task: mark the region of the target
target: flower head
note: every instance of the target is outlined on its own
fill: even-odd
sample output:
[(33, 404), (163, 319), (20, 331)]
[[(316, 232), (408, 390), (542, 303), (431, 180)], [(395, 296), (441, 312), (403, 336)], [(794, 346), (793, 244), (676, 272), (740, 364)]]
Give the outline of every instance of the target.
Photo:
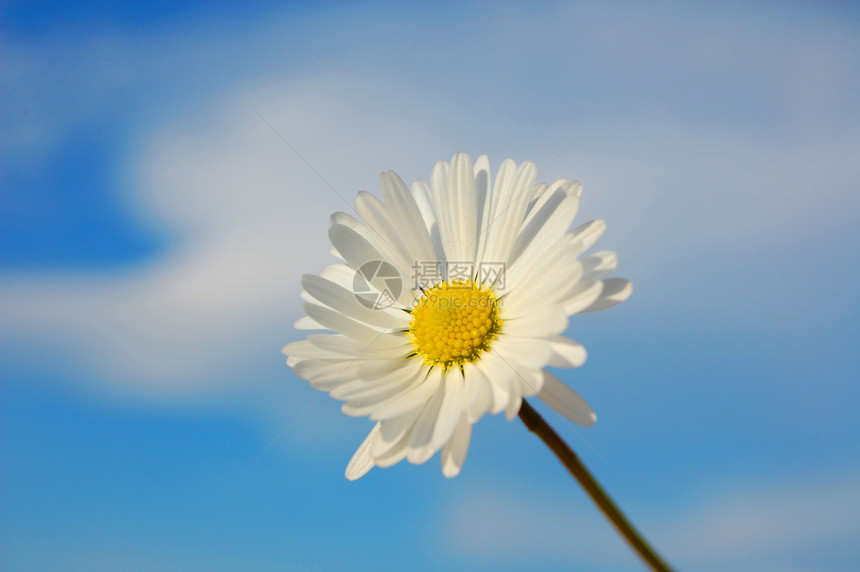
[(474, 163), (466, 153), (457, 153), (450, 163), (439, 161), (433, 170), (430, 185), (418, 180), (409, 188), (393, 170), (380, 175), (381, 199), (362, 191), (354, 201), (358, 219), (344, 213), (334, 213), (329, 234), (334, 253), (344, 262), (326, 267), (320, 274), (303, 276), (306, 317), (295, 323), (299, 329), (331, 330), (334, 334), (310, 334), (307, 339), (287, 344), (283, 350), (297, 375), (343, 402), (342, 411), (351, 416), (368, 416), (377, 422), (348, 465), (345, 476), (356, 480), (374, 466), (387, 467), (404, 459), (422, 464), (440, 450), (444, 475), (458, 475), (467, 454), (472, 425), (486, 413), (505, 412), (509, 421), (517, 414), (523, 398), (535, 395), (576, 424), (592, 425), (597, 417), (581, 397), (544, 368), (582, 366), (587, 355), (583, 346), (564, 336), (570, 315), (609, 308), (627, 299), (633, 290), (628, 280), (609, 277), (618, 263), (614, 252), (601, 251), (579, 259), (606, 230), (603, 221), (591, 221), (571, 230), (583, 187), (577, 182), (561, 179), (552, 184), (536, 184), (536, 166), (530, 162), (504, 161), (493, 179), (485, 155)]

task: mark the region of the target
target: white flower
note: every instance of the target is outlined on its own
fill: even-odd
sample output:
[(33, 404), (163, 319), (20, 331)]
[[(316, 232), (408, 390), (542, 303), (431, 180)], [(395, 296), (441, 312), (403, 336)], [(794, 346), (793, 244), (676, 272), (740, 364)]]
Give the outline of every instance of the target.
[(544, 368), (578, 367), (584, 363), (587, 351), (578, 343), (563, 336), (570, 315), (609, 308), (627, 299), (633, 290), (627, 279), (608, 278), (618, 263), (614, 252), (603, 251), (578, 259), (605, 231), (605, 222), (596, 220), (570, 230), (583, 189), (578, 182), (562, 179), (550, 185), (536, 183), (536, 166), (530, 162), (503, 161), (493, 181), (485, 155), (473, 163), (466, 153), (457, 153), (450, 163), (437, 162), (429, 186), (419, 179), (409, 189), (393, 170), (380, 175), (381, 199), (362, 191), (354, 201), (358, 219), (344, 213), (334, 213), (329, 233), (334, 253), (346, 263), (328, 266), (318, 275), (305, 275), (303, 281), (306, 317), (296, 322), (296, 328), (332, 330), (334, 334), (314, 334), (284, 347), (290, 367), (313, 386), (343, 401), (344, 414), (369, 417), (378, 422), (347, 465), (346, 478), (357, 479), (375, 466), (386, 467), (405, 459), (420, 465), (441, 449), (442, 472), (449, 477), (459, 474), (467, 453), (472, 427), (484, 414), (505, 411), (509, 421), (517, 414), (523, 398), (535, 395), (576, 424), (592, 425), (597, 417), (581, 397)]

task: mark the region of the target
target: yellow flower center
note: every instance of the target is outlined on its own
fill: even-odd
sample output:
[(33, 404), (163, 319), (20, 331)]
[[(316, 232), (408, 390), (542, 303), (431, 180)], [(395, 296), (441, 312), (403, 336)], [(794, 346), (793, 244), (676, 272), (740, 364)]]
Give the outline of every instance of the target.
[(469, 281), (454, 280), (449, 283), (443, 282), (425, 291), (423, 296), (414, 306), (407, 336), (415, 347), (414, 355), (421, 356), (429, 365), (441, 365), (446, 368), (455, 364), (461, 366), (467, 362), (475, 362), (483, 352), (488, 350), (492, 341), (501, 330), (502, 321), (499, 317), (498, 302), (491, 289), (484, 289)]

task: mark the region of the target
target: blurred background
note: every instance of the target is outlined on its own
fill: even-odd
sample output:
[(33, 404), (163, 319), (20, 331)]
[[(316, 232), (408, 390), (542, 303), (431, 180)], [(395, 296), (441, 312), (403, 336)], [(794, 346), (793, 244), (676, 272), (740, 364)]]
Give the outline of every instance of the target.
[(860, 10), (853, 3), (469, 3), (23, 2), (8, 0), (0, 6), (2, 102), (0, 106), (0, 539), (0, 566), (5, 570), (640, 570), (644, 568), (553, 456), (519, 422), (491, 416), (478, 423), (462, 475), (445, 480), (436, 457), (424, 465), (376, 469), (356, 483), (346, 482), (343, 468), (373, 423), (341, 415), (338, 403), (293, 375), (280, 352), (301, 312), (299, 278), (332, 262), (326, 236), (329, 213), (350, 208), (357, 190), (376, 191), (379, 172), (394, 168), (405, 180), (428, 179), (433, 164), (460, 151), (489, 155), (494, 170), (506, 157), (537, 162), (541, 181), (576, 177), (586, 189), (577, 223), (603, 217), (609, 229), (597, 247), (620, 253), (619, 275), (634, 281), (634, 297), (614, 310), (574, 318), (569, 333), (590, 351), (586, 365), (561, 377), (591, 402), (600, 419), (594, 428), (576, 428), (541, 408), (666, 560), (683, 570), (855, 570), (860, 568), (860, 418), (860, 303)]

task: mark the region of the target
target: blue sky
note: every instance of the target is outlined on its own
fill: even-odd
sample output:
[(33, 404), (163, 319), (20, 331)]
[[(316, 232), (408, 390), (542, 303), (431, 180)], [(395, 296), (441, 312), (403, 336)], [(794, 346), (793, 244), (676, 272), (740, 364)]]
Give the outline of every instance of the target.
[(619, 252), (619, 274), (634, 281), (634, 297), (614, 310), (572, 319), (570, 334), (589, 349), (587, 364), (561, 377), (590, 401), (600, 419), (593, 428), (577, 429), (547, 410), (546, 415), (668, 560), (683, 570), (854, 570), (860, 566), (858, 374), (860, 247), (860, 27), (856, 9), (838, 4), (695, 4), (463, 4), (382, 6), (263, 3), (5, 3), (0, 18), (4, 38), (0, 119), (0, 372), (2, 376), (0, 558), (8, 570), (362, 570), (370, 567), (469, 570), (640, 570), (639, 563), (554, 459), (519, 423), (492, 416), (476, 425), (466, 467), (455, 480), (442, 477), (437, 461), (373, 471), (357, 483), (346, 482), (342, 470), (371, 423), (341, 415), (338, 404), (294, 376), (279, 353), (301, 312), (299, 277), (331, 263), (326, 234), (329, 213), (346, 209), (358, 190), (376, 191), (379, 172), (394, 168), (406, 181), (429, 177), (431, 166), (458, 151), (536, 162), (543, 181), (575, 177), (586, 187), (579, 222), (602, 217), (609, 227), (599, 246)]

